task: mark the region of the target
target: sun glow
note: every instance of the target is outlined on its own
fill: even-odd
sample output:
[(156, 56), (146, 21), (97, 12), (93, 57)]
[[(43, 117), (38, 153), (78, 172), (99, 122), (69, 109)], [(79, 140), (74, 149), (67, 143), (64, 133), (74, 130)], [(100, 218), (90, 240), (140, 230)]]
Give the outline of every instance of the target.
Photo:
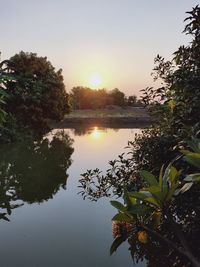
[(102, 138), (103, 136), (103, 132), (98, 129), (98, 127), (94, 127), (93, 131), (91, 132), (90, 137), (95, 140), (98, 140)]
[(102, 78), (98, 73), (94, 73), (90, 75), (89, 78), (89, 82), (90, 86), (92, 86), (94, 88), (101, 87), (102, 85)]

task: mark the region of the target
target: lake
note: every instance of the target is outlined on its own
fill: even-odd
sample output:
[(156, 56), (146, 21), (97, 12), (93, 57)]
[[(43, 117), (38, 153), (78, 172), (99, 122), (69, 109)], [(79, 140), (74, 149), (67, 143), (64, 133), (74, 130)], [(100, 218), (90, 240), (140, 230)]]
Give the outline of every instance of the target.
[(78, 192), (80, 191), (79, 184), (80, 174), (89, 169), (93, 169), (97, 167), (104, 172), (108, 167), (108, 161), (116, 159), (118, 155), (122, 153), (127, 145), (128, 140), (133, 140), (136, 133), (140, 133), (141, 129), (114, 129), (93, 127), (89, 129), (73, 129), (55, 130), (47, 135), (47, 139), (37, 142), (28, 142), (3, 146), (1, 150), (0, 172), (1, 184), (0, 188), (1, 192), (0, 202), (1, 212), (0, 229), (1, 243), (0, 255), (2, 267), (41, 267), (47, 266), (92, 267), (107, 267), (146, 266), (145, 262), (140, 262), (135, 265), (128, 250), (128, 243), (123, 243), (115, 254), (109, 256), (109, 250), (113, 240), (111, 220), (116, 211), (110, 204), (110, 199), (102, 198), (95, 202), (84, 199)]

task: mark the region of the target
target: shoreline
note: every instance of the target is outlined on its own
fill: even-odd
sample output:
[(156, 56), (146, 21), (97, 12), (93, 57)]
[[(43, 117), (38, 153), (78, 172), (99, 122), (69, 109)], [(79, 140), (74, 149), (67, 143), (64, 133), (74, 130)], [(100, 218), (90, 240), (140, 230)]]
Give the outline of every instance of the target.
[(139, 128), (145, 125), (149, 125), (152, 121), (151, 117), (150, 117), (145, 108), (137, 107), (130, 107), (125, 109), (118, 107), (113, 108), (115, 109), (103, 109), (89, 110), (91, 109), (85, 110), (77, 110), (73, 111), (65, 116), (63, 120), (59, 122), (52, 122), (53, 128), (71, 128), (84, 127), (82, 128), (90, 127), (94, 127), (121, 128)]
[(52, 127), (55, 128), (73, 128), (82, 126), (83, 127), (93, 127), (98, 126), (98, 127), (123, 128), (138, 128), (142, 126), (143, 125), (149, 125), (151, 122), (151, 118), (148, 116), (136, 116), (134, 117), (85, 117), (67, 118), (67, 117), (62, 121), (57, 123), (53, 123)]

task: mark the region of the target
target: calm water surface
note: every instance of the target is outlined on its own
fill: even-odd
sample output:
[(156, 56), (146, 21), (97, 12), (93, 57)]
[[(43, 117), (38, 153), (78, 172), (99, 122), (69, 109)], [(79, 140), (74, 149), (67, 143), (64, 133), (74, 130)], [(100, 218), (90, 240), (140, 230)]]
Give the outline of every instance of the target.
[[(122, 267), (135, 266), (128, 250), (128, 243), (123, 244), (111, 257), (108, 250), (112, 242), (111, 219), (116, 212), (109, 203), (109, 199), (103, 198), (96, 202), (92, 202), (82, 199), (81, 195), (76, 194), (80, 191), (78, 180), (82, 172), (97, 167), (104, 172), (108, 166), (108, 161), (114, 159), (123, 152), (128, 140), (133, 140), (135, 133), (139, 133), (140, 129), (103, 129), (93, 128), (88, 131), (76, 131), (72, 129), (67, 129), (55, 138), (53, 137), (57, 130), (48, 135), (48, 139), (38, 143), (15, 144), (1, 148), (0, 172), (1, 180), (1, 197), (0, 202), (1, 208), (0, 233), (1, 239), (0, 246), (0, 259), (2, 267), (57, 266), (82, 267)], [(146, 265), (142, 262), (135, 265), (141, 267)], [(5, 218), (10, 219), (8, 223)]]

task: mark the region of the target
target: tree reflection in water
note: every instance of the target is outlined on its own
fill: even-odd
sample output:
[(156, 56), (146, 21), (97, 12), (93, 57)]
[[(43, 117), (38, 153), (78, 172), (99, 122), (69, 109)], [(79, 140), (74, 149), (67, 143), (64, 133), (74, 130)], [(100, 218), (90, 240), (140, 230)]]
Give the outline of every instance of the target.
[(71, 156), (74, 150), (72, 146), (73, 140), (65, 133), (60, 131), (50, 138), (45, 138), (39, 141), (27, 141), (16, 144), (8, 145), (1, 147), (0, 154), (1, 154), (0, 165), (0, 218), (7, 220), (13, 209), (23, 205), (23, 202), (32, 203), (40, 203), (53, 197), (62, 186), (65, 190), (68, 176), (66, 171), (72, 163)]

